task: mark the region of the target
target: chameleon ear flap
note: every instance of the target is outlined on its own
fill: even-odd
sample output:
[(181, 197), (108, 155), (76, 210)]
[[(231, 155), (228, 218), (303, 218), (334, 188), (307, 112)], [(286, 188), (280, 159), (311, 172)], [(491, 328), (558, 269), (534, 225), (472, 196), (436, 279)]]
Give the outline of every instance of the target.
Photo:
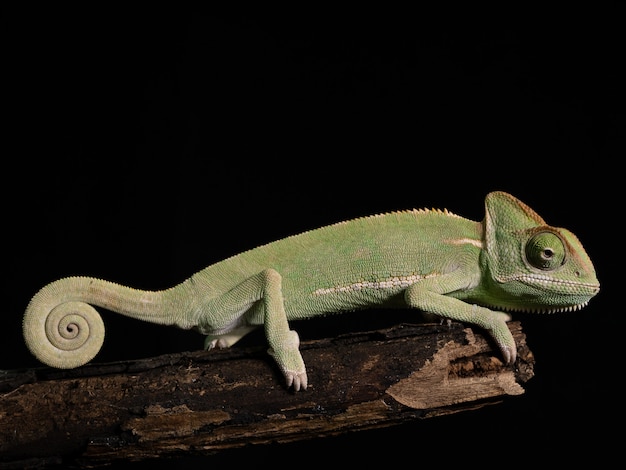
[(533, 210), (528, 206), (508, 193), (497, 191), (488, 194), (485, 199), (485, 221), (486, 235), (488, 238), (495, 235), (497, 231), (507, 232), (523, 230), (539, 226), (546, 225), (545, 221)]

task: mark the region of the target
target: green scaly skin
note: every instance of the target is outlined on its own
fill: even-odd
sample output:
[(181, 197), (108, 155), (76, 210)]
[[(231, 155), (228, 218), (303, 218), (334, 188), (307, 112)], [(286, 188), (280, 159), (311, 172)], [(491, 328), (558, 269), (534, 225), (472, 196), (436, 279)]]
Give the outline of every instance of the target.
[(164, 291), (142, 291), (95, 278), (71, 277), (58, 280), (42, 288), (31, 300), (24, 315), (23, 330), (25, 341), (31, 352), (43, 363), (56, 368), (74, 368), (89, 362), (99, 351), (104, 339), (103, 321), (92, 305), (149, 322), (195, 329), (206, 336), (207, 349), (229, 347), (255, 328), (263, 326), (271, 355), (284, 375), (288, 389), (307, 389), (308, 377), (300, 352), (298, 334), (289, 327), (288, 321), (375, 307), (413, 308), (449, 319), (476, 325), (488, 331), (498, 345), (506, 364), (516, 361), (516, 344), (506, 324), (511, 318), (509, 311), (553, 312), (576, 310), (586, 305), (600, 289), (592, 262), (575, 235), (565, 229), (549, 226), (528, 206), (505, 192), (492, 192), (485, 197), (485, 220), (475, 222), (442, 210), (415, 210), (387, 213), (338, 223), (282, 239), (239, 254), (207, 267), (180, 284)]

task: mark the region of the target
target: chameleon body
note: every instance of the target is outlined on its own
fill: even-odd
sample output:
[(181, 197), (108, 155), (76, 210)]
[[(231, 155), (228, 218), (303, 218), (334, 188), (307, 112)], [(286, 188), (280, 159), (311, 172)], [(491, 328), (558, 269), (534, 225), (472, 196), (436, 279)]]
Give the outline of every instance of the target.
[(566, 229), (549, 226), (530, 207), (505, 192), (492, 192), (485, 197), (485, 218), (477, 223), (444, 210), (420, 209), (392, 212), (349, 220), (288, 237), (241, 253), (209, 266), (174, 287), (160, 291), (145, 291), (90, 277), (68, 277), (50, 283), (34, 295), (26, 309), (23, 321), (23, 333), (28, 349), (43, 363), (56, 368), (74, 368), (93, 360), (104, 340), (104, 326), (101, 318), (92, 305), (149, 322), (195, 329), (206, 336), (206, 349), (230, 347), (253, 329), (263, 326), (271, 355), (284, 375), (287, 387), (296, 390), (307, 389), (308, 377), (300, 352), (298, 334), (290, 328), (288, 321), (375, 307), (413, 308), (451, 320), (466, 322), (485, 329), (496, 342), (506, 363), (516, 361), (516, 344), (506, 324), (512, 311), (551, 312), (576, 310), (586, 305), (600, 290), (593, 264), (577, 237)]

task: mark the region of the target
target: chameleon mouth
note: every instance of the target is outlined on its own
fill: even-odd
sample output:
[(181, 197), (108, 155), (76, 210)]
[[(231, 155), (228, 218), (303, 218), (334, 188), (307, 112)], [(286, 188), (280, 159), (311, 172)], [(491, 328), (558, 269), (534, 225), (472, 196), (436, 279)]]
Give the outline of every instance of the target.
[(520, 306), (514, 306), (505, 308), (506, 311), (513, 312), (529, 313), (546, 314), (572, 312), (580, 310), (588, 305), (589, 301), (586, 301), (581, 303), (573, 305), (558, 307), (536, 307), (528, 306), (524, 307)]
[[(561, 296), (566, 299), (568, 298), (577, 303), (557, 306), (552, 307), (548, 305), (543, 309), (549, 313), (563, 311), (570, 311), (577, 310), (587, 305), (588, 301), (598, 293), (600, 289), (599, 283), (583, 282), (560, 279), (545, 275), (537, 274), (528, 274), (517, 277), (517, 280), (531, 287), (552, 293), (557, 296)], [(579, 299), (577, 302), (573, 299)]]
[(526, 284), (537, 287), (547, 287), (551, 289), (555, 287), (561, 287), (566, 292), (583, 292), (593, 294), (597, 293), (599, 290), (599, 283), (591, 283), (560, 279), (545, 275), (537, 274), (526, 274), (518, 277), (517, 280)]
[[(532, 273), (516, 276), (512, 276), (505, 280), (506, 283), (517, 282), (522, 283), (538, 291), (536, 295), (524, 297), (513, 297), (499, 307), (509, 312), (538, 313), (548, 314), (577, 311), (587, 306), (591, 298), (599, 292), (600, 287), (598, 282), (583, 282), (559, 279), (544, 274)], [(539, 295), (547, 297), (548, 301), (536, 301)]]

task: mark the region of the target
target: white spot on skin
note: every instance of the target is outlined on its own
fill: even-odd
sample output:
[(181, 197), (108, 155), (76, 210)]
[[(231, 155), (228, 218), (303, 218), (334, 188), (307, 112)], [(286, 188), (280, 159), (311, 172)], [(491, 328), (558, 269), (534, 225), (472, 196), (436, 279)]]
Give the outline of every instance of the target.
[(445, 240), (445, 242), (450, 244), (457, 245), (469, 244), (477, 247), (478, 248), (483, 249), (484, 245), (481, 240), (479, 240), (468, 238), (461, 238), (457, 239), (451, 239)]
[(337, 293), (356, 292), (365, 289), (376, 289), (374, 290), (385, 289), (406, 288), (415, 283), (423, 279), (436, 276), (438, 274), (431, 274), (424, 276), (420, 275), (398, 276), (391, 277), (377, 281), (362, 281), (340, 286), (338, 286), (327, 288), (321, 288), (314, 291), (312, 295), (323, 295)]
[(140, 299), (140, 303), (143, 304), (151, 305), (155, 303), (154, 298), (155, 296), (153, 292), (145, 292), (141, 295)]

